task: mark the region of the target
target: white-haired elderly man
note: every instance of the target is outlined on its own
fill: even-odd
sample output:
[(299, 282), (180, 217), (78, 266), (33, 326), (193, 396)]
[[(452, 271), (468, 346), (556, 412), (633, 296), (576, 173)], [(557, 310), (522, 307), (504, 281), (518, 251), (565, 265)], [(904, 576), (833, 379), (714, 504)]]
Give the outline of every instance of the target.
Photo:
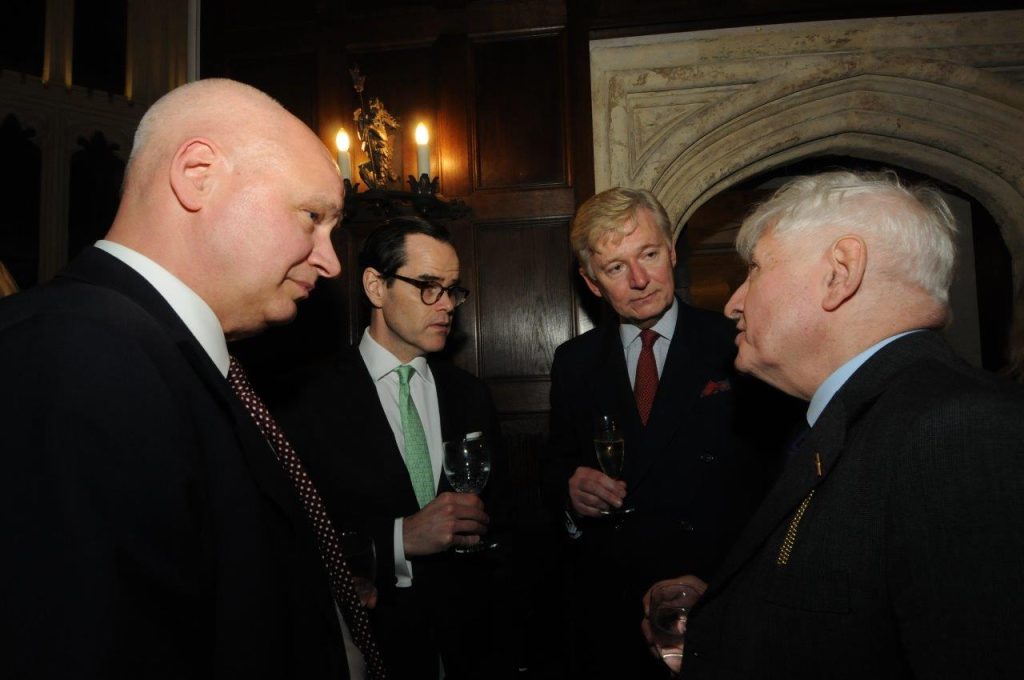
[(1024, 394), (1019, 387), (961, 362), (936, 331), (947, 321), (956, 227), (947, 206), (933, 189), (904, 187), (893, 174), (834, 172), (793, 180), (743, 222), (736, 246), (749, 265), (748, 277), (726, 305), (726, 314), (738, 321), (738, 368), (808, 402), (809, 432), (689, 617), (683, 666), (686, 678), (1024, 678), (1024, 453)]

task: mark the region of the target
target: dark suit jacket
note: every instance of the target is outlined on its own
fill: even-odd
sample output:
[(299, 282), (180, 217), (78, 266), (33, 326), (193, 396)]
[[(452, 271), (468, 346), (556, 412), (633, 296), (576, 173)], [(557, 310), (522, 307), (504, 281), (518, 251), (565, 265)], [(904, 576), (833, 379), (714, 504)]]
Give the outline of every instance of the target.
[[(736, 417), (752, 382), (737, 377), (733, 368), (735, 327), (723, 315), (694, 308), (680, 302), (678, 318), (647, 426), (641, 424), (629, 378), (617, 322), (606, 323), (558, 347), (552, 369), (551, 428), (546, 469), (547, 495), (555, 512), (567, 507), (567, 481), (578, 466), (598, 467), (593, 448), (593, 425), (599, 415), (614, 415), (622, 425), (625, 437), (624, 479), (627, 484), (626, 504), (637, 510), (617, 528), (607, 520), (576, 520), (583, 533), (575, 548), (577, 560), (575, 609), (586, 612), (585, 600), (599, 602), (607, 609), (601, 620), (615, 622), (605, 641), (588, 631), (580, 660), (600, 659), (601, 670), (611, 668), (617, 653), (623, 656), (621, 673), (649, 661), (639, 628), (642, 595), (654, 581), (691, 572), (709, 577), (770, 483), (779, 438)], [(740, 425), (759, 438), (756, 452), (740, 435)], [(770, 410), (766, 403), (757, 405), (762, 412)]]
[[(371, 615), (386, 662), (396, 678), (426, 677), (432, 672), (436, 680), (436, 658), (440, 652), (450, 677), (492, 677), (491, 673), (471, 675), (477, 664), (488, 664), (489, 598), (490, 556), (459, 556), (449, 552), (412, 559), (414, 584), (409, 588), (395, 587), (393, 537), (395, 518), (413, 515), (419, 508), (406, 467), (371, 378), (356, 346), (312, 373), (289, 379), (298, 386), (296, 396), (282, 401), (278, 408), (281, 422), (324, 497), (329, 512), (337, 524), (369, 532), (376, 544), (378, 603)], [(458, 438), (475, 431), (483, 431), (492, 451), (492, 474), (482, 497), (493, 524), (501, 517), (507, 471), (496, 413), (485, 383), (442, 360), (429, 360), (437, 390), (443, 440)], [(439, 480), (438, 493), (453, 490), (442, 472)]]
[[(684, 676), (690, 678), (1024, 678), (1024, 476), (1024, 395), (1018, 387), (960, 362), (937, 334), (923, 331), (898, 339), (869, 359), (835, 395), (736, 544), (688, 623)], [(784, 541), (790, 546), (788, 563), (778, 564)], [(800, 520), (793, 524), (798, 509), (813, 491)], [(821, 458), (822, 474), (816, 474), (815, 455)]]
[(291, 486), (267, 444), (209, 358), (159, 294), (135, 272), (101, 250), (89, 249), (51, 284), (0, 301), (0, 461), (0, 524), (4, 543), (0, 569), (0, 646), (6, 676), (58, 678), (347, 677), (344, 652), (327, 582), (307, 520)]

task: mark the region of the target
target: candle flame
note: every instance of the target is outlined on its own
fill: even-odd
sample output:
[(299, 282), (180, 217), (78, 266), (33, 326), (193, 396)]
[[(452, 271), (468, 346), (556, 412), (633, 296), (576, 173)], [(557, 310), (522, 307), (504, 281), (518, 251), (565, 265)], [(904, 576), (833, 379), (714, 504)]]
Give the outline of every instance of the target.
[(429, 134), (426, 125), (422, 122), (417, 125), (415, 131), (415, 140), (418, 145), (426, 145), (429, 141)]
[(339, 151), (344, 152), (349, 151), (350, 145), (350, 138), (344, 129), (339, 129), (339, 130), (336, 136), (336, 144)]

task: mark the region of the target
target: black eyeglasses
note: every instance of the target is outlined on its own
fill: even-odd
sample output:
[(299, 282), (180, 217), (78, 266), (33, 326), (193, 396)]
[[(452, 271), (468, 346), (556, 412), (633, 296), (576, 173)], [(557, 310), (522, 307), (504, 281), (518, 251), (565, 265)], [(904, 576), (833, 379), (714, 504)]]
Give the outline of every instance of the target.
[(395, 273), (383, 275), (384, 279), (393, 278), (405, 282), (419, 289), (421, 300), (424, 304), (431, 305), (436, 304), (444, 293), (448, 294), (450, 300), (454, 307), (460, 306), (467, 300), (470, 291), (456, 284), (448, 287), (443, 286), (435, 281), (428, 281), (406, 277)]

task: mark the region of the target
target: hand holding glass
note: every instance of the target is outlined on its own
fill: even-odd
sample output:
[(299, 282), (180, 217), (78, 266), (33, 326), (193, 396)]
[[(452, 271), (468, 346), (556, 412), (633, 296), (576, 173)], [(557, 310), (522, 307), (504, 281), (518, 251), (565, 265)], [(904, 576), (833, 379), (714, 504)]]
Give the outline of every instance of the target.
[[(602, 472), (609, 477), (616, 480), (621, 477), (624, 464), (624, 438), (618, 428), (616, 421), (610, 416), (600, 416), (595, 426), (594, 443), (596, 457)], [(605, 515), (617, 515), (632, 512), (632, 508), (624, 507), (616, 509), (604, 510), (599, 511)]]
[(694, 588), (688, 585), (676, 583), (667, 583), (656, 587), (651, 591), (648, 613), (648, 619), (655, 647), (664, 661), (675, 673), (680, 669), (687, 618), (689, 612), (700, 597), (700, 593)]
[[(481, 433), (471, 433), (459, 441), (443, 442), (443, 468), (448, 481), (456, 492), (463, 493), (480, 494), (486, 486), (490, 473), (491, 463), (489, 450)], [(481, 536), (481, 541), (475, 545), (454, 547), (456, 553), (471, 553), (495, 547), (494, 543), (486, 542)]]

